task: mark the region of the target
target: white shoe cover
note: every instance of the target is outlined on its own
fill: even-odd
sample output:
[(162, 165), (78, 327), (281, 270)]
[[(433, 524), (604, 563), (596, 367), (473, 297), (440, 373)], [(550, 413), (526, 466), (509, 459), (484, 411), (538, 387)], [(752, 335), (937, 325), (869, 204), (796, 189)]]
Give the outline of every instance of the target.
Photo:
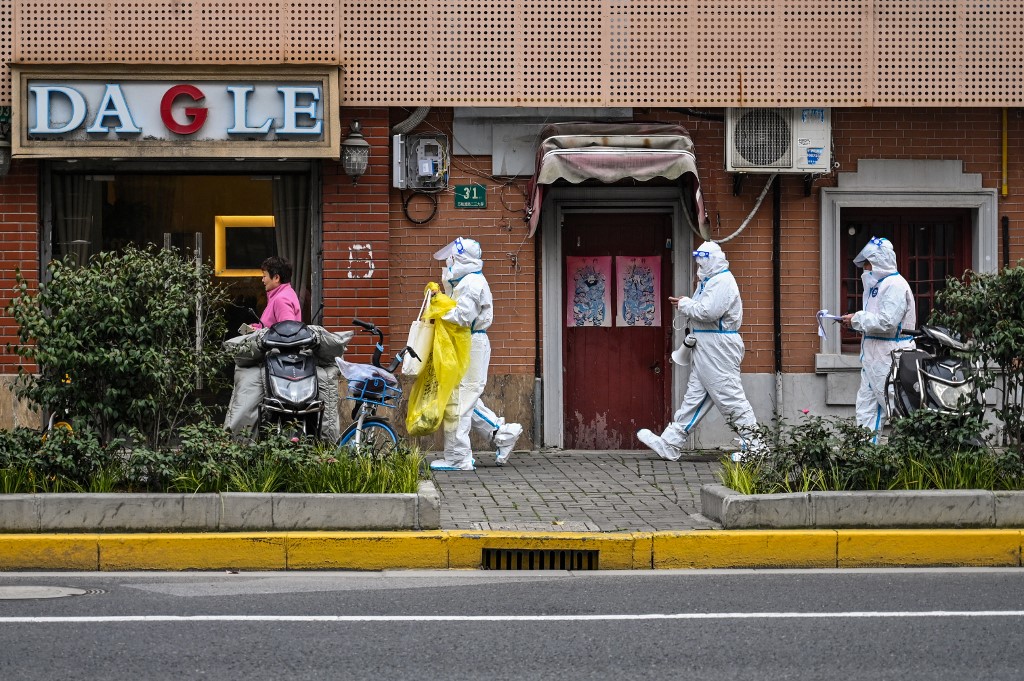
[(431, 470), (440, 471), (473, 471), (476, 469), (475, 464), (475, 459), (470, 459), (469, 466), (465, 467), (461, 465), (451, 463), (442, 458), (431, 462), (430, 467)]
[(517, 423), (507, 423), (502, 425), (494, 435), (493, 440), (497, 447), (495, 463), (499, 466), (504, 465), (508, 460), (518, 439), (524, 430), (521, 425)]
[(659, 457), (668, 461), (677, 461), (682, 454), (680, 450), (666, 442), (659, 436), (648, 429), (642, 429), (637, 432), (637, 437), (640, 441), (659, 455)]

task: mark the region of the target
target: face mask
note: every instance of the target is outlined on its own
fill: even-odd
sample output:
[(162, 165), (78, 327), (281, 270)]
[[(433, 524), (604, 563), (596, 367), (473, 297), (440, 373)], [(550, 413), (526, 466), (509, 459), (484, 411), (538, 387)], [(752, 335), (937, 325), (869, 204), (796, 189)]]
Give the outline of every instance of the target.
[(711, 263), (710, 252), (706, 251), (694, 251), (693, 253), (697, 267), (697, 276), (702, 279), (709, 274)]
[(864, 271), (862, 274), (862, 280), (865, 290), (869, 290), (877, 285), (878, 281), (873, 272), (871, 271)]

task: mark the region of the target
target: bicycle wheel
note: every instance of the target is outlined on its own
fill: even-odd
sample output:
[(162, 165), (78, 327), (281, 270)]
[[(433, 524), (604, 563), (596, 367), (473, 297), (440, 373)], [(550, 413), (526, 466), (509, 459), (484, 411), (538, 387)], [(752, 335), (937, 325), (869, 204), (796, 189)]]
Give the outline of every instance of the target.
[(385, 419), (374, 417), (369, 417), (364, 420), (358, 446), (356, 444), (357, 423), (351, 424), (343, 433), (338, 442), (339, 447), (350, 447), (359, 454), (371, 456), (375, 458), (384, 458), (390, 455), (397, 446), (399, 439), (393, 428)]

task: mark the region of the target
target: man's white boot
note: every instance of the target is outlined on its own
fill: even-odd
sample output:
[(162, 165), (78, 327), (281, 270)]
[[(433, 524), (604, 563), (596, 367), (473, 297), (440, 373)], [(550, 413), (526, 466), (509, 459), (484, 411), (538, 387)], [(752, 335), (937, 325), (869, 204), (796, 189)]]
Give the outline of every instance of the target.
[(654, 451), (663, 459), (670, 461), (676, 461), (681, 457), (682, 453), (679, 449), (665, 441), (659, 436), (648, 429), (642, 429), (637, 432), (637, 437), (641, 442)]
[(497, 448), (495, 463), (499, 466), (504, 465), (508, 460), (519, 437), (523, 430), (521, 425), (517, 423), (505, 423), (495, 433), (492, 439)]

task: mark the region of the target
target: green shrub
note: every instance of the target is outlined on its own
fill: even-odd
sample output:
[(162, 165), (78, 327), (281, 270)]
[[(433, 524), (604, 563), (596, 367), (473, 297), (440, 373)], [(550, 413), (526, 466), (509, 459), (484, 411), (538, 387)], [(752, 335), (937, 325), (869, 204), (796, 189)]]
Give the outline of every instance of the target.
[(76, 491), (108, 492), (120, 487), (126, 476), (126, 452), (120, 440), (103, 445), (96, 434), (87, 430), (71, 431), (56, 429), (43, 435), (37, 430), (18, 428), (11, 431), (0, 431), (0, 491), (5, 493)]
[(871, 441), (873, 434), (857, 426), (852, 420), (835, 417), (803, 416), (798, 424), (792, 425), (782, 420), (758, 427), (757, 437), (767, 445), (765, 449), (751, 452), (747, 461), (751, 470), (747, 474), (752, 484), (763, 490), (770, 489), (774, 492), (805, 491), (812, 489), (846, 489), (863, 488), (871, 479), (874, 467), (871, 463), (873, 452)]
[(740, 463), (724, 461), (719, 476), (722, 483), (742, 493), (773, 493), (820, 490), (825, 491), (891, 489), (1024, 489), (1024, 457), (1016, 450), (993, 449), (982, 438), (980, 420), (922, 410), (895, 421), (889, 439), (879, 446), (872, 443), (873, 433), (856, 425), (853, 419), (809, 416), (796, 425), (780, 422), (760, 427), (758, 435), (767, 445), (765, 449), (752, 453)]
[[(221, 310), (227, 298), (223, 287), (214, 283), (210, 267), (201, 266), (173, 249), (128, 247), (122, 253), (105, 252), (94, 255), (85, 266), (78, 267), (72, 259), (50, 263), (48, 280), (34, 293), (29, 282), (17, 271), (16, 295), (6, 310), (18, 323), (20, 345), (7, 347), (38, 368), (38, 375), (21, 370), (17, 393), (39, 407), (71, 415), (77, 430), (92, 429), (104, 445), (133, 432), (148, 447), (164, 445), (172, 430), (194, 418), (201, 406), (196, 396), (197, 380), (209, 385), (221, 379), (227, 359), (221, 347), (226, 325)], [(197, 343), (197, 317), (201, 331)]]
[(994, 412), (1003, 425), (1003, 444), (1019, 449), (1024, 443), (1024, 267), (1019, 265), (993, 274), (984, 274), (968, 271), (961, 280), (949, 277), (945, 289), (936, 296), (937, 308), (933, 313), (929, 323), (948, 327), (970, 341), (965, 355), (997, 370), (986, 372), (981, 376), (983, 389), (993, 388), (998, 396), (998, 402)]
[(141, 445), (128, 449), (118, 442), (104, 447), (93, 433), (57, 431), (43, 439), (36, 430), (0, 431), (0, 493), (65, 492), (278, 492), (307, 493), (416, 493), (423, 468), (423, 459), (419, 452), (401, 444), (386, 458), (360, 455), (312, 439), (294, 442), (284, 436), (268, 434), (257, 442), (239, 442), (209, 420), (181, 427), (177, 439), (180, 444), (174, 448), (151, 448)]

